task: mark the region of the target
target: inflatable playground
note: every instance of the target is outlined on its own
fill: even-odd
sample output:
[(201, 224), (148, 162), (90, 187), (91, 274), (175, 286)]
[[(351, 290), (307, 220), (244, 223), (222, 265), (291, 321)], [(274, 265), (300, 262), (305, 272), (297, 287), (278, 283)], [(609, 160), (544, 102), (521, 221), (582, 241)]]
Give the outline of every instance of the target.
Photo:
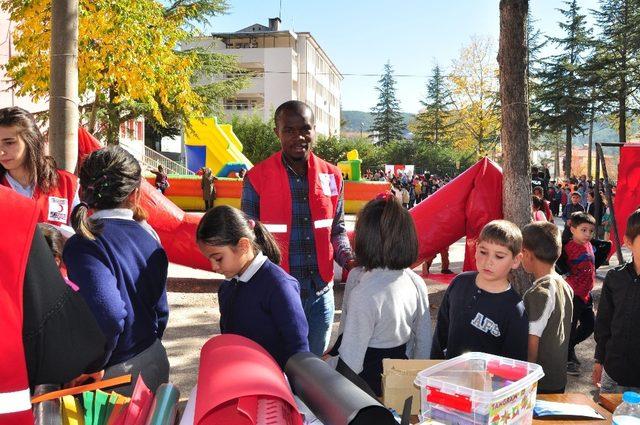
[[(249, 170), (253, 165), (242, 152), (244, 147), (229, 124), (219, 124), (216, 118), (207, 118), (200, 120), (191, 120), (191, 129), (185, 133), (185, 149), (188, 169), (196, 174), (203, 167), (210, 168), (218, 179), (214, 182), (217, 197), (215, 205), (228, 205), (239, 208), (243, 181), (238, 177), (241, 170)], [(389, 185), (384, 182), (367, 182), (361, 180), (360, 167), (361, 161), (356, 150), (347, 154), (347, 160), (339, 162), (338, 166), (345, 177), (345, 213), (355, 214), (371, 199), (381, 192), (388, 189)], [(165, 192), (165, 196), (182, 209), (189, 211), (204, 211), (204, 203), (199, 175), (174, 175), (168, 175), (170, 186)], [(153, 184), (153, 177), (148, 176), (147, 180)]]
[[(485, 157), (410, 211), (418, 231), (419, 243), (418, 264), (466, 236), (464, 271), (476, 269), (474, 257), (476, 241), (483, 226), (491, 220), (503, 218), (502, 207), (503, 178), (501, 167)], [(168, 192), (169, 197), (163, 196), (150, 182), (142, 182), (142, 202), (149, 215), (148, 221), (159, 235), (171, 262), (208, 271), (211, 265), (198, 251), (194, 236), (201, 213), (187, 212), (170, 198), (180, 200), (175, 192), (171, 195), (170, 189), (176, 190), (175, 184), (186, 192), (187, 188), (195, 192), (180, 197), (199, 196), (195, 191), (200, 188), (197, 176), (174, 178)], [(624, 236), (626, 217), (640, 205), (640, 143), (628, 143), (620, 148), (619, 176), (614, 207), (619, 240)], [(373, 184), (354, 181), (347, 181), (345, 197), (351, 195), (352, 211), (388, 188), (386, 183)], [(225, 199), (232, 205), (239, 206), (241, 179), (221, 178), (218, 182), (219, 199)], [(79, 132), (79, 162), (93, 150), (101, 148), (99, 142), (82, 127)], [(180, 186), (180, 179), (187, 181), (193, 180), (193, 185)], [(353, 199), (356, 192), (362, 199)], [(340, 167), (351, 166), (350, 162)], [(215, 160), (208, 157), (204, 160)]]

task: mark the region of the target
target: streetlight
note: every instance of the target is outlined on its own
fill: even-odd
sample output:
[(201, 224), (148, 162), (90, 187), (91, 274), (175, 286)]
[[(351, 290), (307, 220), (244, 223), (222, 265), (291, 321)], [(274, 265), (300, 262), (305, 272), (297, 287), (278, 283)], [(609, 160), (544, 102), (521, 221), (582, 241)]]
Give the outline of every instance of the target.
[(362, 138), (363, 136), (364, 124), (365, 126), (364, 122), (361, 122), (360, 125), (360, 137)]

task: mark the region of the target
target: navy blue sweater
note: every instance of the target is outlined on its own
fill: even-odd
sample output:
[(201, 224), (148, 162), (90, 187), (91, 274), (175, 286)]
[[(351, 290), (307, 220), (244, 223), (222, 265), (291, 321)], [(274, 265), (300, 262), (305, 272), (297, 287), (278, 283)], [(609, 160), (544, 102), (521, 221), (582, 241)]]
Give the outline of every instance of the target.
[[(279, 267), (267, 260), (247, 282), (233, 283), (225, 280), (220, 287), (218, 295), (221, 315), (221, 325), (229, 321), (221, 333), (229, 333), (241, 335), (255, 341), (271, 354), (283, 369), (290, 356), (299, 352), (308, 352), (308, 325), (301, 302), (298, 282)], [(234, 297), (233, 290), (237, 291)]]
[(86, 301), (93, 313), (107, 340), (107, 350), (111, 352), (105, 367), (117, 364), (134, 357), (162, 336), (168, 322), (168, 306), (166, 292), (168, 261), (165, 251), (159, 243), (137, 222), (130, 220), (109, 218), (100, 220), (104, 226), (101, 234), (93, 241), (77, 235), (72, 236), (66, 243), (63, 253), (63, 259), (68, 271), (69, 278), (80, 287), (79, 291)]
[(527, 361), (528, 321), (522, 300), (513, 287), (501, 293), (490, 293), (479, 288), (475, 282), (478, 272), (466, 272), (459, 275), (453, 280), (447, 289), (438, 312), (437, 323), (433, 338), (431, 354), (432, 359), (449, 359), (470, 351), (489, 353), (519, 360)]

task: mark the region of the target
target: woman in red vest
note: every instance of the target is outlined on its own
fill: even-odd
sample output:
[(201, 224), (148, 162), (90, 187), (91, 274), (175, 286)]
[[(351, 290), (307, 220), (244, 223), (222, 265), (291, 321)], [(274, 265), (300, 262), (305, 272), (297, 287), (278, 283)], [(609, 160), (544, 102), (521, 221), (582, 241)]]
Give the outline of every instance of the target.
[(74, 207), (79, 203), (77, 178), (72, 174), (56, 168), (55, 162), (52, 157), (45, 155), (45, 139), (37, 126), (33, 115), (19, 107), (0, 108), (0, 185), (9, 187), (22, 195), (35, 200), (38, 207), (38, 222), (47, 222), (58, 226), (69, 224), (70, 214)]

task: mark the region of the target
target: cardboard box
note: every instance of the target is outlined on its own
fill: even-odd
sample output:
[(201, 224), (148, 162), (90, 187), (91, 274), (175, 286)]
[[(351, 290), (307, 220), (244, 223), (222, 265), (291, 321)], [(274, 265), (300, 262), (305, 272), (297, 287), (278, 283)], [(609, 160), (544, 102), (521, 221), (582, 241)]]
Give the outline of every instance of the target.
[(395, 409), (401, 415), (404, 404), (404, 402), (408, 397), (413, 396), (411, 415), (417, 415), (420, 411), (420, 389), (413, 384), (417, 373), (441, 362), (443, 360), (413, 360), (383, 359), (382, 391), (383, 393), (383, 404), (388, 407)]

